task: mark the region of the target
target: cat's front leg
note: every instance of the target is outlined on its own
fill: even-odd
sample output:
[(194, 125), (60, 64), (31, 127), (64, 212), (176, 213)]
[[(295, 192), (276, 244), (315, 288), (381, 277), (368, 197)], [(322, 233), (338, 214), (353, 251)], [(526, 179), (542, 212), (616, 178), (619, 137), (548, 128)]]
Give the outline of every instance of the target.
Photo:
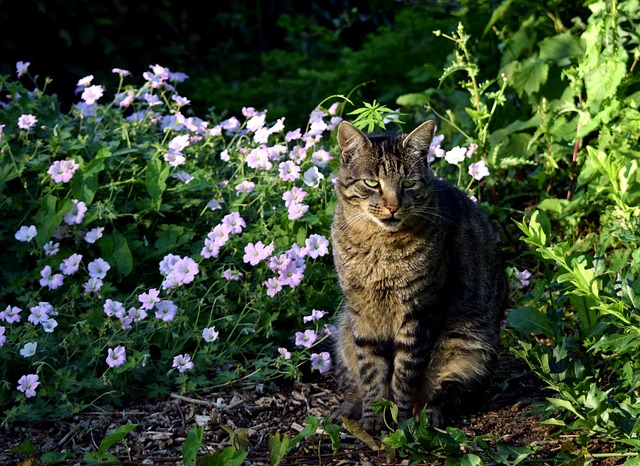
[(379, 433), (384, 426), (384, 421), (382, 415), (374, 413), (372, 406), (379, 398), (388, 396), (387, 389), (387, 384), (391, 362), (387, 356), (389, 344), (375, 340), (360, 339), (356, 338), (355, 341), (361, 381), (363, 385), (362, 390), (363, 395), (361, 426), (369, 433)]

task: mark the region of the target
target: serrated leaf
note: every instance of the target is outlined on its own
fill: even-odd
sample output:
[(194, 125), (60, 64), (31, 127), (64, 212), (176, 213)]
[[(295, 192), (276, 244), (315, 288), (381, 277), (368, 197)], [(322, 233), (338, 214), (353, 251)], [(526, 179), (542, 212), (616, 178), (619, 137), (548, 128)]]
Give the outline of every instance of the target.
[(568, 31), (555, 36), (546, 38), (540, 42), (539, 49), (540, 47), (540, 59), (551, 61), (560, 61), (569, 58), (578, 57), (584, 55), (585, 47), (583, 41), (580, 37), (574, 35)]
[(536, 57), (531, 57), (519, 63), (514, 70), (511, 79), (507, 82), (517, 90), (519, 94), (525, 93), (530, 95), (538, 92), (543, 84), (546, 83), (548, 77), (549, 65), (542, 60)]

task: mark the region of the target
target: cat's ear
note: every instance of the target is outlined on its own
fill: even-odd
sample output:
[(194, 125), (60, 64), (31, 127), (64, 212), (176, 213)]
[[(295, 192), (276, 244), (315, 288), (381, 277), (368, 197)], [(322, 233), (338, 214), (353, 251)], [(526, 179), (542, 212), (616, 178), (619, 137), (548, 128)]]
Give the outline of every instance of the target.
[(354, 153), (370, 149), (372, 147), (372, 143), (365, 134), (352, 124), (344, 120), (338, 125), (338, 141), (341, 151), (343, 159), (348, 161)]
[(404, 148), (411, 152), (421, 153), (428, 152), (433, 136), (435, 128), (435, 122), (432, 120), (428, 120), (417, 127), (403, 140), (402, 144)]

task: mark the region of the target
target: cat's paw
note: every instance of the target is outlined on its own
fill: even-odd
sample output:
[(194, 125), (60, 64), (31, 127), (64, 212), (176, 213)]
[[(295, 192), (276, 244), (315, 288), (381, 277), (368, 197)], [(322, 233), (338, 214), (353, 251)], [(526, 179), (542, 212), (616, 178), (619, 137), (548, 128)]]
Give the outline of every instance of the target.
[(355, 400), (348, 397), (343, 403), (330, 415), (328, 419), (331, 423), (339, 420), (343, 417), (345, 418), (359, 420), (362, 415), (362, 404), (359, 400)]
[(381, 415), (374, 415), (372, 416), (363, 418), (360, 423), (363, 429), (370, 434), (374, 435), (378, 434), (382, 431), (385, 426), (384, 420)]

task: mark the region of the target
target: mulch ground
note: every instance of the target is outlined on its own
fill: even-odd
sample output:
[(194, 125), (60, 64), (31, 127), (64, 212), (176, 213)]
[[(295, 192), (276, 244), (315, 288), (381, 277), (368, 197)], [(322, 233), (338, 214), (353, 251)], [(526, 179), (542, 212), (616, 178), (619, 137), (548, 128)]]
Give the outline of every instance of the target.
[[(81, 458), (86, 452), (96, 451), (101, 440), (121, 424), (134, 423), (138, 425), (124, 440), (112, 446), (108, 451), (119, 457), (125, 465), (153, 464), (158, 465), (182, 465), (182, 446), (189, 430), (198, 426), (206, 426), (200, 454), (217, 452), (230, 445), (229, 429), (236, 433), (245, 428), (249, 442), (246, 464), (269, 465), (268, 438), (277, 432), (293, 437), (302, 430), (307, 416), (327, 417), (340, 403), (341, 397), (331, 376), (325, 376), (306, 383), (298, 382), (270, 391), (253, 388), (232, 388), (183, 397), (174, 395), (167, 399), (131, 404), (125, 408), (83, 412), (64, 422), (15, 424), (8, 430), (0, 430), (0, 465), (34, 466), (39, 463), (10, 451), (29, 438), (40, 456), (46, 452), (72, 452), (75, 458)], [(493, 397), (481, 410), (464, 418), (451, 420), (450, 424), (473, 436), (487, 434), (499, 438), (503, 443), (514, 446), (528, 445), (538, 447), (536, 464), (554, 464), (552, 460), (561, 450), (577, 448), (571, 437), (554, 435), (553, 428), (540, 425), (538, 417), (531, 413), (531, 405), (550, 395), (523, 363), (506, 354), (498, 362), (498, 374), (492, 386)], [(385, 452), (373, 450), (352, 436), (343, 435), (340, 451), (333, 455), (328, 437), (318, 446), (320, 435), (303, 441), (283, 460), (282, 465), (366, 465), (402, 464), (402, 457), (390, 460)], [(608, 444), (593, 444), (592, 452), (606, 451)], [(58, 463), (65, 465), (85, 465), (83, 461), (76, 459)], [(618, 463), (604, 460), (589, 463), (593, 465), (611, 466)]]

